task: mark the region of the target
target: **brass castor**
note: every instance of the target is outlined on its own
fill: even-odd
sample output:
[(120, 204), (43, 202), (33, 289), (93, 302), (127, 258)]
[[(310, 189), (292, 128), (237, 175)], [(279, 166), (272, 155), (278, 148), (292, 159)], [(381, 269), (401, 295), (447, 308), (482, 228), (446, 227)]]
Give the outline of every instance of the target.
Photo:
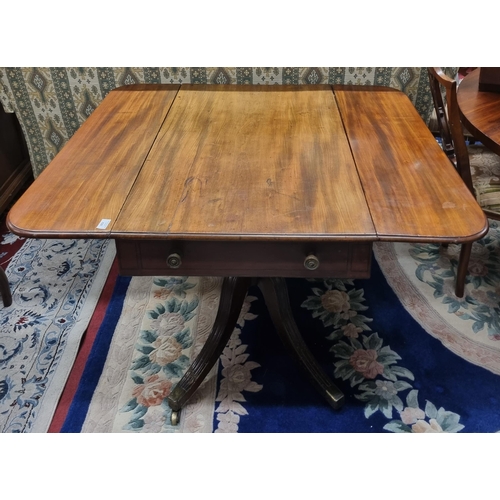
[(171, 425), (175, 426), (179, 424), (180, 420), (180, 411), (172, 411), (171, 416)]

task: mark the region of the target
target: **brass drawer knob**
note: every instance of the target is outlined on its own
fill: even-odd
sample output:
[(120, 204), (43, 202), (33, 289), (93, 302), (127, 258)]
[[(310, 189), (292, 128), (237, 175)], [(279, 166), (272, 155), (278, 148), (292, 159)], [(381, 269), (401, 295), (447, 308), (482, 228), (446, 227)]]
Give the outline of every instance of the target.
[(170, 268), (175, 269), (179, 268), (180, 267), (182, 263), (181, 256), (177, 253), (171, 253), (167, 258), (167, 264)]
[(313, 271), (319, 268), (319, 260), (315, 255), (311, 254), (305, 258), (304, 263), (304, 267), (309, 270)]

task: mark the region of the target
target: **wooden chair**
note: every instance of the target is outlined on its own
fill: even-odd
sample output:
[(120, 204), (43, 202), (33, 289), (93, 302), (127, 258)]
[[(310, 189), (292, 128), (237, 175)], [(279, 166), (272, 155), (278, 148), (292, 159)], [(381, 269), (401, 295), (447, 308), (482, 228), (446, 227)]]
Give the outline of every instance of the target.
[[(443, 148), (465, 183), (476, 198), (488, 218), (500, 220), (500, 157), (481, 144), (467, 145), (460, 117), (457, 99), (457, 82), (449, 77), (439, 68), (432, 67), (428, 69), (429, 80)], [(468, 243), (461, 246), (456, 279), (455, 294), (459, 297), (463, 297), (468, 267), (473, 243)], [(442, 87), (445, 91), (446, 105), (443, 100)]]

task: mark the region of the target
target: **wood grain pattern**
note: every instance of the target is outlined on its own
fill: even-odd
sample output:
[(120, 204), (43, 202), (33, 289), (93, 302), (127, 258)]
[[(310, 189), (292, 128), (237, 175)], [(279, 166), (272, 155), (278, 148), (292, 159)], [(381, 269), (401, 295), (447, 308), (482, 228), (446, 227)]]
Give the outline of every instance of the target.
[[(335, 96), (330, 86), (187, 86), (146, 85), (123, 87), (111, 92), (9, 213), (8, 226), (15, 233), (23, 236), (65, 238), (79, 237), (157, 240), (240, 241), (364, 241), (385, 240), (455, 242), (473, 241), (487, 232), (487, 219), (406, 96), (394, 90), (371, 87), (335, 87)], [(112, 220), (106, 230), (95, 229), (101, 219)]]
[[(117, 217), (176, 94), (179, 86), (138, 85), (112, 90), (17, 203), (8, 215), (7, 224), (10, 230), (19, 235), (50, 238), (79, 237), (101, 238), (109, 237), (111, 228)], [(111, 219), (106, 230), (95, 229), (102, 219)]]
[(407, 97), (403, 93), (389, 89), (364, 89), (360, 87), (335, 87), (335, 93), (377, 233), (378, 238), (383, 241), (414, 241), (459, 242), (475, 240), (488, 231), (487, 221), (481, 209)]
[(243, 86), (185, 86), (181, 88), (170, 113), (113, 230), (117, 238), (174, 238), (214, 240), (297, 239), (305, 237), (315, 239), (375, 239), (375, 233), (335, 102), (331, 87)]
[(487, 147), (500, 156), (500, 92), (487, 92), (478, 90), (479, 76), (480, 69), (476, 69), (464, 78), (458, 87), (457, 95), (457, 99), (462, 119), (467, 130), (479, 140)]

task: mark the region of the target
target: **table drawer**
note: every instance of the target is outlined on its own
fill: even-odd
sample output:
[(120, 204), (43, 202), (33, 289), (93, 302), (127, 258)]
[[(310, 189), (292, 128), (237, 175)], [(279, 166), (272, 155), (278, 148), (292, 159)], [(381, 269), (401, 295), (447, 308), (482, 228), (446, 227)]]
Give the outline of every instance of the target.
[(142, 240), (116, 240), (117, 254), (121, 275), (144, 276), (186, 275), (199, 276), (314, 277), (368, 278), (370, 274), (372, 247), (371, 242), (244, 242), (163, 241)]

